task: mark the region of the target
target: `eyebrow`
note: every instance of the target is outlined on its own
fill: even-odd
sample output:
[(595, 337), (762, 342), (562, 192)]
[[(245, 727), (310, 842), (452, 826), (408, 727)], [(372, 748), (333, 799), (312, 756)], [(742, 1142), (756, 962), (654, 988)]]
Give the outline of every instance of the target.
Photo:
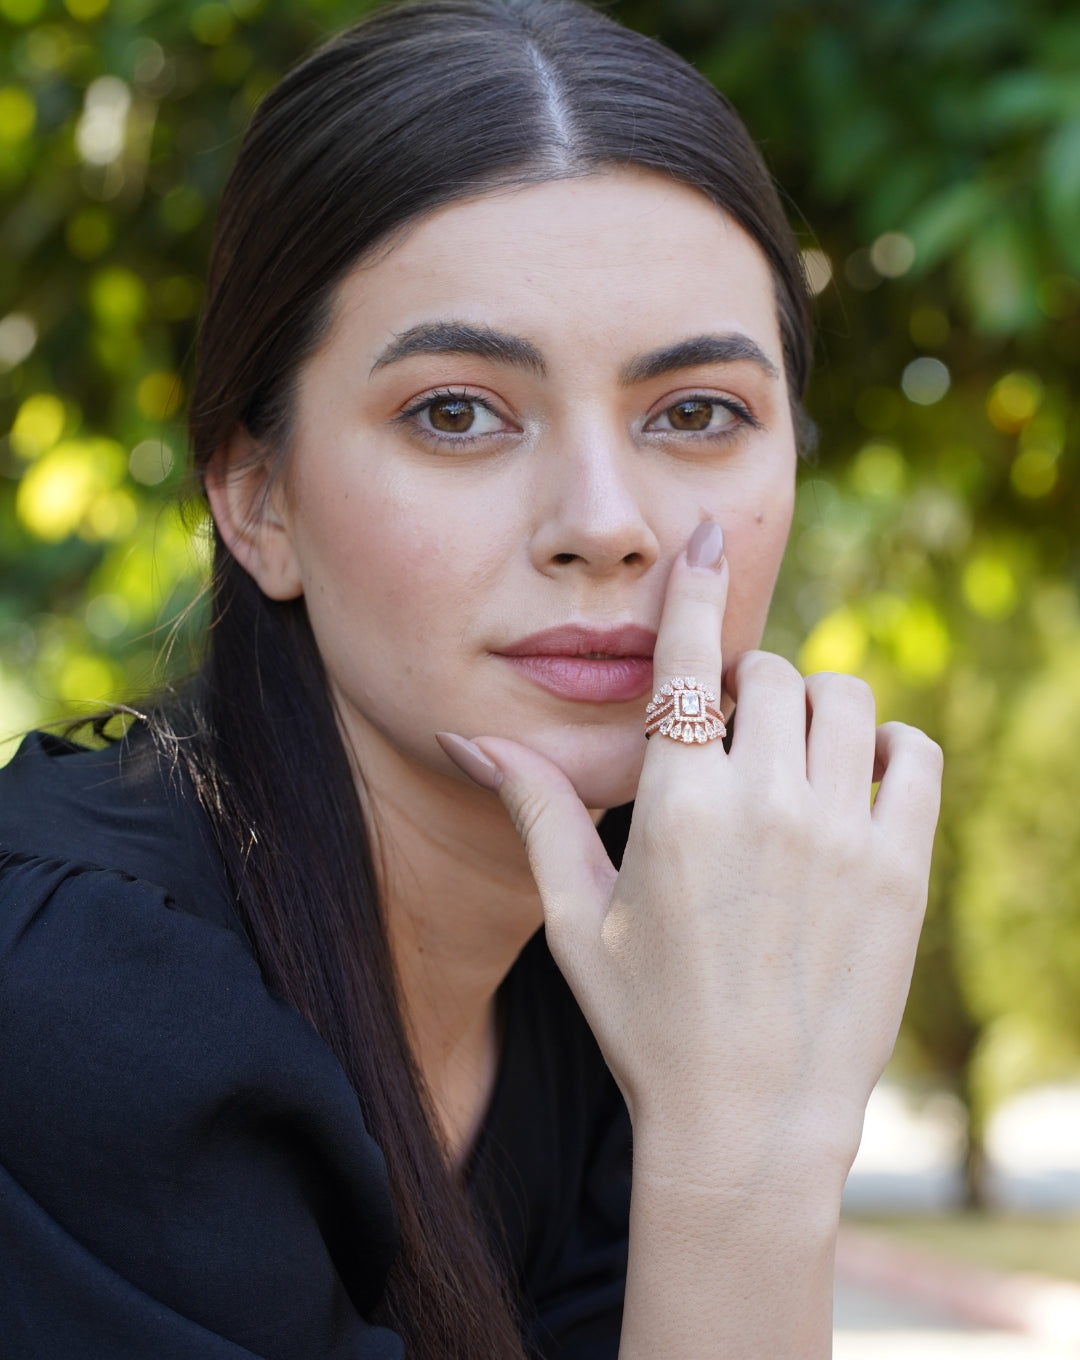
[(700, 335), (648, 353), (631, 360), (620, 373), (620, 382), (627, 386), (682, 369), (713, 363), (751, 362), (764, 371), (769, 378), (776, 380), (781, 376), (778, 368), (757, 344), (747, 336), (737, 333)]
[(500, 332), (488, 327), (448, 321), (419, 324), (396, 336), (375, 360), (370, 373), (382, 367), (418, 354), (466, 354), (533, 371), (542, 376), (546, 373), (546, 366), (540, 351), (527, 340)]
[[(467, 354), (532, 371), (544, 377), (547, 366), (539, 349), (529, 341), (488, 327), (453, 321), (436, 321), (417, 325), (396, 336), (376, 358), (371, 371), (419, 354)], [(639, 356), (625, 365), (620, 374), (621, 385), (628, 386), (682, 369), (713, 363), (752, 362), (774, 381), (780, 377), (778, 368), (754, 341), (740, 333), (699, 335)]]

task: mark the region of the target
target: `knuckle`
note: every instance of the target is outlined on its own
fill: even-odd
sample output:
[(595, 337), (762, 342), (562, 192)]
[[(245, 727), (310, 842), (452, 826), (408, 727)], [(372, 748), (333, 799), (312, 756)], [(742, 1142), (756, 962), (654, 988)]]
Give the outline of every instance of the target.
[(526, 788), (514, 802), (512, 809), (512, 821), (523, 843), (529, 845), (534, 839), (538, 828), (542, 820), (545, 806), (543, 798), (536, 792)]
[(763, 687), (779, 690), (787, 690), (797, 686), (801, 692), (804, 685), (804, 681), (794, 666), (785, 659), (775, 654), (759, 650), (755, 650), (744, 654), (738, 662), (739, 679), (744, 683), (748, 681), (756, 687)]
[(775, 778), (762, 782), (754, 793), (754, 819), (760, 834), (770, 841), (781, 841), (786, 843), (809, 836), (809, 830), (804, 824), (803, 810), (800, 801), (782, 780)]
[(862, 871), (868, 860), (868, 843), (863, 831), (863, 824), (847, 816), (834, 816), (815, 837), (815, 841), (823, 845), (836, 871), (844, 878)]
[(647, 789), (639, 786), (638, 807), (648, 815), (635, 816), (634, 839), (640, 838), (641, 848), (647, 859), (656, 858), (666, 861), (676, 846), (689, 849), (714, 833), (720, 822), (720, 816), (712, 790), (689, 778), (669, 779), (666, 772), (653, 771), (658, 777), (649, 780)]
[(681, 783), (667, 791), (662, 803), (654, 815), (655, 828), (667, 842), (672, 836), (685, 837), (688, 831), (708, 821), (703, 804), (704, 800), (685, 784)]
[(926, 767), (928, 772), (940, 776), (944, 766), (944, 753), (941, 745), (919, 728), (897, 721), (891, 721), (882, 725), (881, 731), (887, 735), (897, 748), (906, 748), (914, 758), (922, 762)]
[(851, 708), (873, 712), (876, 708), (876, 699), (870, 686), (859, 677), (843, 672), (824, 671), (815, 673), (807, 678), (806, 684), (812, 698), (827, 695), (830, 699)]
[(669, 888), (677, 881), (680, 873), (679, 860), (680, 847), (684, 845), (684, 840), (680, 836), (677, 824), (662, 809), (658, 809), (635, 835), (635, 842), (640, 854), (642, 862), (648, 865), (651, 873)]
[(922, 756), (929, 769), (938, 776), (944, 771), (944, 751), (940, 744), (924, 734), (920, 733), (922, 752)]

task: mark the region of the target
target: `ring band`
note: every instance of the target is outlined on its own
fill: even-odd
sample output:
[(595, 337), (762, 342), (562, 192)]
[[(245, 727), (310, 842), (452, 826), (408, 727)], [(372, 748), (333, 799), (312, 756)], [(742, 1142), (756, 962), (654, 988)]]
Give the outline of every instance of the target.
[(675, 677), (656, 693), (646, 707), (645, 734), (647, 739), (656, 733), (684, 743), (702, 743), (726, 736), (727, 729), (715, 692), (699, 684), (693, 676)]

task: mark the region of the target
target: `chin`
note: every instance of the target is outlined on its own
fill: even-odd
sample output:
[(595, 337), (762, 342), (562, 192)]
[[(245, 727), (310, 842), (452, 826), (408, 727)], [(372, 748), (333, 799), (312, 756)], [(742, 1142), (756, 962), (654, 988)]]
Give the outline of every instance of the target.
[(607, 809), (631, 802), (635, 797), (645, 755), (643, 735), (636, 730), (632, 732), (618, 731), (582, 734), (576, 737), (572, 732), (562, 733), (555, 743), (535, 741), (535, 746), (560, 767), (571, 781), (585, 806), (593, 810)]

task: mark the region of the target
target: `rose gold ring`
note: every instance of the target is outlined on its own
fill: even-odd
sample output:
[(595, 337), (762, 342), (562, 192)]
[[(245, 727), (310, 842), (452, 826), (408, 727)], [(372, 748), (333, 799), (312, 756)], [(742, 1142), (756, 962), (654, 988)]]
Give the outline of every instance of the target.
[(727, 729), (715, 692), (698, 683), (693, 676), (675, 677), (656, 693), (646, 707), (645, 738), (656, 733), (684, 743), (702, 743), (726, 736)]

